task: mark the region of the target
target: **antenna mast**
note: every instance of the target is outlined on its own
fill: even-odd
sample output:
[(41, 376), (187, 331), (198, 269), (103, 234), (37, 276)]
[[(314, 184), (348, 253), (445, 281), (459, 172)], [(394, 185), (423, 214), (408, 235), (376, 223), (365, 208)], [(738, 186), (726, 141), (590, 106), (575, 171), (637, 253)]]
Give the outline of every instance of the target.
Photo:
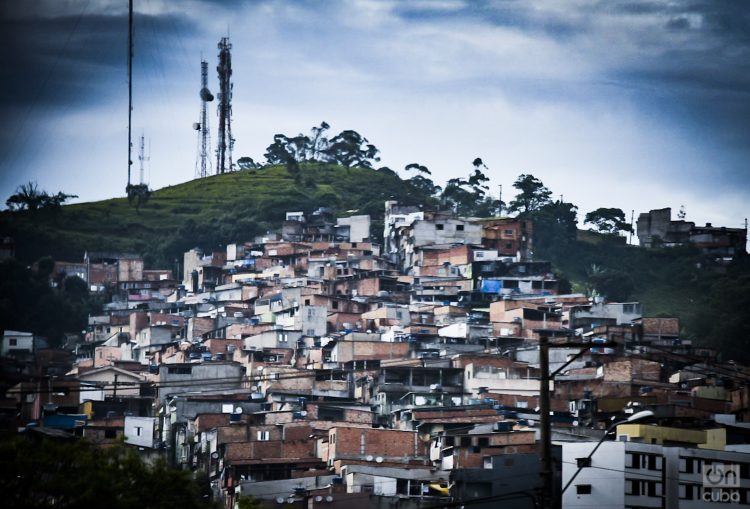
[(133, 50), (133, 0), (129, 0), (128, 37), (128, 160), (127, 173), (128, 175), (127, 186), (128, 191), (131, 184), (131, 173), (132, 159), (131, 155), (132, 149), (132, 76)]
[(208, 88), (208, 62), (201, 59), (201, 87), (200, 92), (201, 104), (200, 121), (193, 126), (199, 133), (199, 150), (198, 157), (196, 161), (196, 178), (203, 178), (207, 176), (211, 165), (208, 155), (210, 148), (210, 134), (207, 110), (207, 103), (215, 99)]
[(233, 169), (232, 152), (234, 141), (231, 132), (231, 119), (232, 109), (231, 105), (232, 93), (232, 88), (231, 77), (232, 73), (231, 64), (231, 44), (228, 37), (223, 37), (218, 45), (219, 51), (219, 63), (217, 67), (219, 82), (218, 107), (219, 121), (218, 136), (217, 159), (217, 172), (222, 174)]
[(139, 153), (140, 171), (140, 183), (141, 185), (145, 184), (145, 180), (144, 176), (145, 172), (144, 169), (144, 162), (149, 160), (150, 158), (149, 156), (145, 156), (145, 138), (143, 133), (140, 138), (140, 149)]

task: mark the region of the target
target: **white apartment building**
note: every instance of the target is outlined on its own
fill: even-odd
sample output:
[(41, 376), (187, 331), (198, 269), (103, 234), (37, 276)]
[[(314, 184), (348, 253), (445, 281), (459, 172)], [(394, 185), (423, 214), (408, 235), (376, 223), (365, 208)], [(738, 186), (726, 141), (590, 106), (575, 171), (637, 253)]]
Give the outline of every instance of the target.
[(603, 442), (588, 464), (585, 459), (596, 446), (595, 442), (563, 444), (562, 486), (564, 487), (579, 468), (580, 472), (562, 496), (562, 509), (584, 508), (617, 509), (641, 509), (650, 508), (673, 509), (727, 509), (731, 507), (750, 506), (750, 454), (697, 448), (675, 447), (626, 441)]

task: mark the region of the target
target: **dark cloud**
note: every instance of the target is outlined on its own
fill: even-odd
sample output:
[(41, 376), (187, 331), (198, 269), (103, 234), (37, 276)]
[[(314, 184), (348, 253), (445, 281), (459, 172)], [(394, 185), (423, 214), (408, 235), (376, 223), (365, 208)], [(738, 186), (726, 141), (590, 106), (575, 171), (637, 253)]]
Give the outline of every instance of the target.
[[(127, 56), (127, 15), (110, 16), (95, 14), (80, 16), (41, 17), (13, 19), (6, 17), (0, 21), (0, 44), (9, 50), (0, 53), (0, 89), (2, 93), (2, 104), (20, 107), (31, 105), (53, 106), (72, 103), (91, 103), (108, 99), (113, 92), (110, 86), (113, 81), (121, 83), (125, 80)], [(175, 31), (185, 33), (196, 29), (194, 22), (183, 16), (170, 15), (156, 16), (136, 15), (136, 24), (150, 29), (138, 33), (135, 41), (141, 50), (135, 61), (135, 70), (153, 64), (144, 60), (144, 55), (157, 54), (170, 55), (166, 50)], [(162, 65), (168, 65), (168, 58), (161, 60)]]

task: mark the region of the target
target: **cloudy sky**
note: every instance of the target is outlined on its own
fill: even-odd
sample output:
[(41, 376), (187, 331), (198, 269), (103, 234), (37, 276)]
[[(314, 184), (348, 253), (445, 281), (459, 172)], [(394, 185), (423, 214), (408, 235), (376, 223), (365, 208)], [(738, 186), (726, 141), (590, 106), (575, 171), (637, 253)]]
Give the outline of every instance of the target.
[[(286, 1), (135, 0), (134, 137), (143, 132), (151, 148), (145, 178), (153, 190), (194, 178), (198, 138), (191, 124), (199, 119), (200, 57), (209, 60), (209, 87), (216, 92), (217, 41), (228, 34), (233, 45), (235, 158), (248, 155), (259, 161), (275, 133), (298, 134), (326, 120), (334, 131), (356, 129), (381, 150), (382, 163), (397, 171), (413, 161), (429, 166), (438, 184), (457, 175), (467, 175), (476, 156), (488, 165), (494, 193), (501, 184), (505, 201), (513, 195), (512, 183), (520, 173), (533, 173), (555, 193), (578, 205), (580, 216), (601, 206), (616, 206), (628, 212), (685, 205), (688, 220), (740, 227), (750, 212), (750, 4), (740, 0), (628, 1), (562, 0)], [(37, 181), (41, 189), (78, 194), (80, 202), (123, 196), (127, 177), (127, 0), (1, 0), (0, 5), (0, 106), (4, 127), (0, 133), (0, 204), (24, 182)], [(133, 180), (139, 177), (136, 149)], [(212, 126), (219, 124), (212, 106)]]

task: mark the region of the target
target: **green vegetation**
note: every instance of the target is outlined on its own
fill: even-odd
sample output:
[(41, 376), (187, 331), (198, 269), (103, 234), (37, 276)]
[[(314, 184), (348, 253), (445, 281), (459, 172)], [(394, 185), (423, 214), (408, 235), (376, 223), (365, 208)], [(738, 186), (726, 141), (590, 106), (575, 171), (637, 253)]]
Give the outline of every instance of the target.
[(71, 199), (78, 196), (59, 192), (54, 195), (50, 195), (45, 191), (40, 191), (36, 182), (31, 181), (18, 187), (15, 194), (11, 195), (6, 201), (6, 206), (11, 210), (27, 210), (34, 211), (46, 209), (59, 210), (62, 204)]
[[(448, 208), (467, 216), (492, 216), (501, 204), (488, 196), (484, 162), (476, 157), (466, 178), (452, 178), (443, 189), (432, 181), (429, 169), (415, 162), (404, 168), (414, 176), (403, 181), (389, 168), (374, 169), (304, 161), (304, 149), (311, 158), (328, 143), (321, 142), (327, 124), (323, 123), (310, 138), (304, 137), (294, 159), (278, 165), (259, 168), (251, 159), (242, 162), (248, 170), (209, 177), (154, 191), (138, 210), (128, 205), (126, 197), (51, 209), (0, 212), (0, 233), (15, 238), (18, 258), (28, 263), (48, 255), (58, 260), (81, 261), (84, 251), (129, 251), (144, 254), (148, 268), (174, 268), (185, 251), (195, 246), (210, 250), (234, 242), (243, 242), (280, 226), (285, 212), (301, 210), (308, 214), (320, 207), (328, 207), (338, 216), (369, 214), (373, 219), (372, 232), (377, 242), (382, 228), (384, 201), (392, 199), (404, 204), (421, 204), (427, 209)], [(602, 208), (585, 215), (599, 232), (577, 230), (578, 207), (571, 203), (551, 200), (552, 192), (535, 176), (524, 173), (513, 184), (519, 192), (508, 208), (534, 221), (534, 258), (551, 260), (564, 289), (602, 295), (612, 300), (642, 302), (647, 316), (667, 315), (680, 317), (684, 336), (699, 344), (720, 349), (724, 357), (750, 362), (750, 352), (743, 346), (750, 336), (746, 310), (750, 308), (750, 267), (746, 256), (728, 267), (715, 264), (691, 248), (654, 249), (647, 250), (627, 245), (617, 232), (627, 230), (621, 210)], [(1, 326), (37, 331), (47, 318), (39, 322), (22, 312), (24, 299), (8, 298), (0, 308)], [(2, 294), (8, 296), (26, 286), (31, 273), (10, 277), (0, 273), (7, 282)], [(61, 330), (82, 330), (64, 322), (37, 333), (59, 338)], [(280, 149), (289, 150), (289, 139), (283, 137)], [(53, 298), (66, 298), (59, 287)], [(19, 268), (7, 267), (2, 270), (18, 273)], [(79, 300), (81, 310), (92, 304)], [(66, 313), (70, 318), (81, 313)], [(25, 323), (37, 323), (35, 329)], [(28, 316), (25, 322), (17, 317)]]
[(51, 346), (55, 347), (59, 346), (66, 332), (79, 332), (87, 327), (87, 316), (98, 311), (101, 303), (89, 295), (88, 286), (83, 280), (75, 276), (57, 277), (55, 288), (51, 287), (49, 278), (53, 271), (54, 261), (48, 257), (38, 260), (34, 270), (13, 259), (0, 261), (0, 329), (9, 330), (28, 331), (47, 338)]
[[(0, 232), (15, 239), (18, 258), (28, 263), (48, 255), (58, 260), (81, 261), (85, 251), (125, 251), (143, 253), (148, 267), (174, 268), (174, 259), (180, 259), (185, 251), (196, 246), (209, 250), (228, 243), (252, 240), (257, 235), (280, 226), (286, 211), (301, 210), (309, 214), (320, 207), (328, 207), (338, 215), (370, 214), (375, 221), (383, 218), (385, 200), (393, 199), (405, 204), (426, 203), (430, 198), (423, 190), (403, 181), (393, 172), (356, 167), (352, 168), (320, 163), (301, 163), (299, 177), (284, 166), (271, 166), (260, 169), (229, 173), (192, 181), (151, 192), (149, 199), (137, 210), (129, 205), (126, 197), (96, 202), (64, 206), (53, 214), (43, 210), (7, 211), (0, 213)], [(376, 224), (373, 231), (382, 231), (382, 223)]]
[(133, 449), (120, 445), (108, 448), (101, 448), (82, 440), (59, 441), (38, 437), (21, 436), (0, 440), (0, 490), (4, 494), (3, 507), (17, 509), (25, 508), (86, 509), (97, 507), (159, 509), (195, 509), (215, 507), (210, 500), (210, 487), (205, 483), (199, 485), (188, 472), (168, 468), (162, 459), (150, 465), (143, 462)]

